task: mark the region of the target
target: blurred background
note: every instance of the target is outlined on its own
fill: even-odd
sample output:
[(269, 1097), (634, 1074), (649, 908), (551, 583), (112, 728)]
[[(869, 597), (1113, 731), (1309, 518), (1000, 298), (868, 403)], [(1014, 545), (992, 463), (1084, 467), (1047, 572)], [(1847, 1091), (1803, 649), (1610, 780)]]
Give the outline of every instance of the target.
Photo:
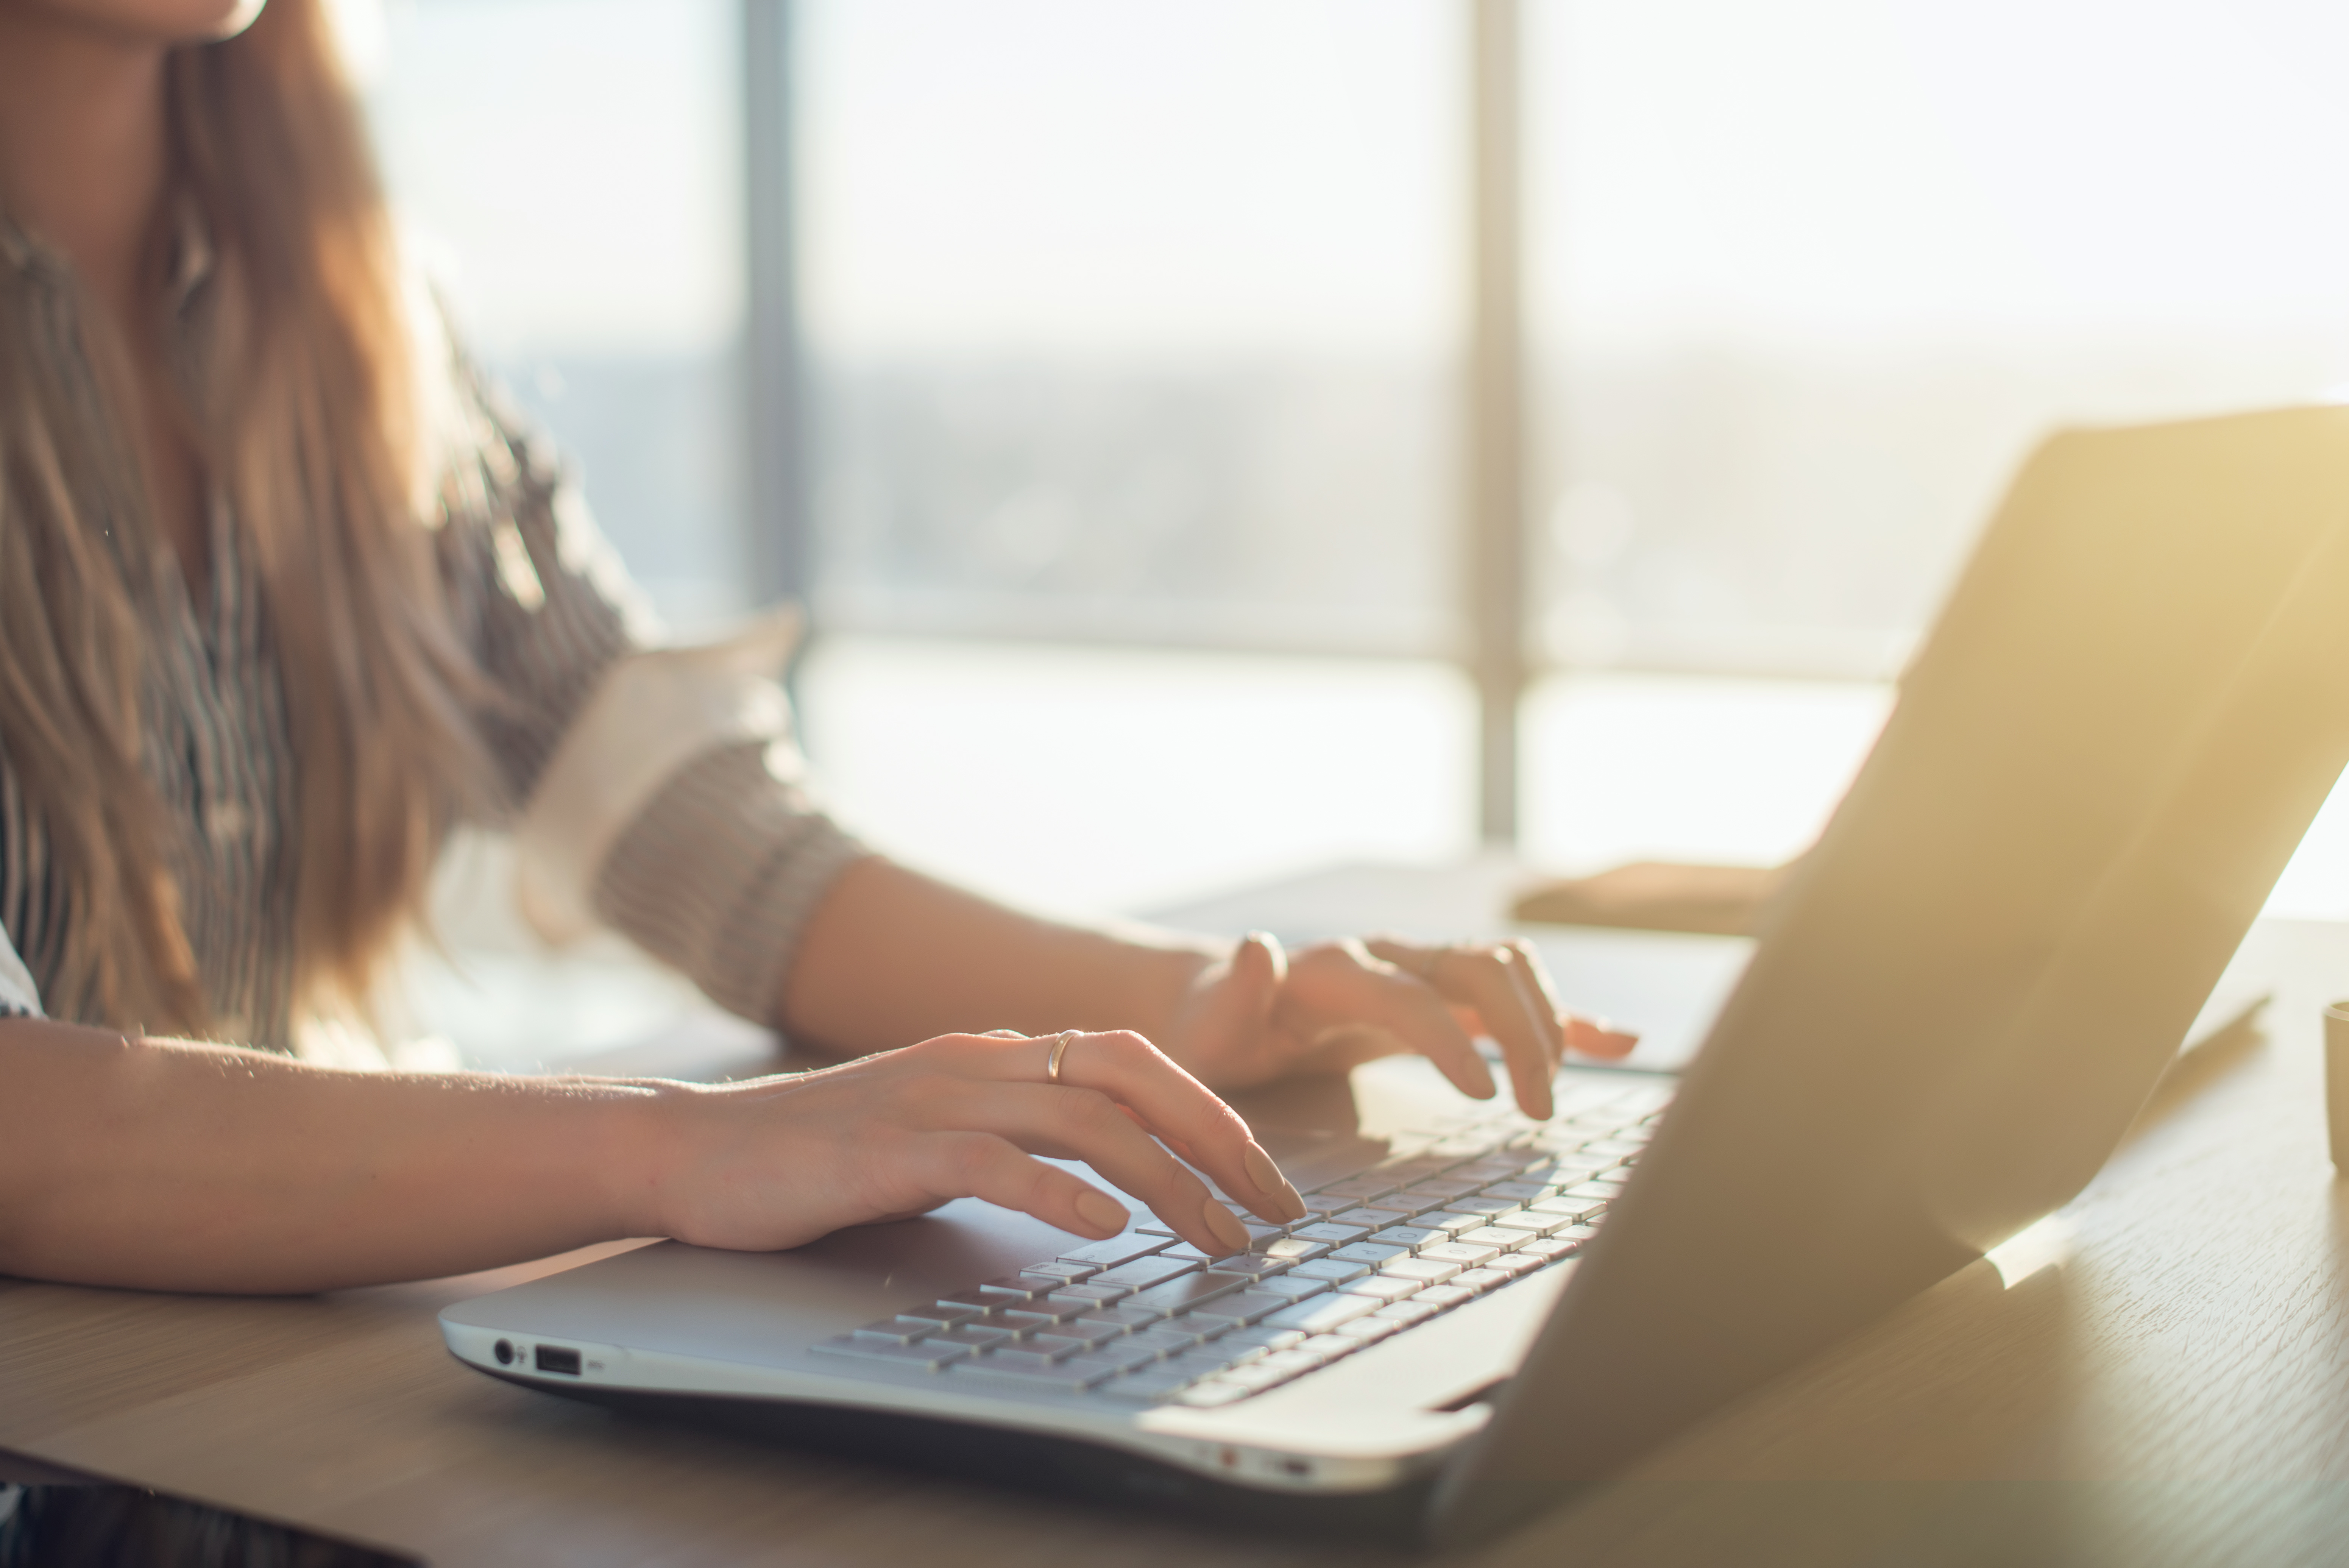
[[(1961, 8), (1891, 0), (1523, 0), (1502, 59), (1472, 47), (1472, 0), (394, 0), (351, 15), (393, 199), (450, 289), (474, 346), (576, 460), (596, 515), (679, 637), (709, 635), (783, 590), (808, 600), (818, 634), (795, 679), (805, 742), (842, 815), (880, 846), (1011, 900), (1055, 910), (1137, 912), (1340, 861), (1441, 862), (1495, 846), (1568, 871), (1643, 855), (1771, 864), (1809, 841), (1882, 721), (1899, 666), (2015, 462), (2048, 428), (2308, 401), (2349, 379), (2349, 14), (2313, 0), (1993, 0)], [(1497, 827), (1482, 782), (1465, 394), (1475, 296), (1476, 100), (1500, 78), (1521, 95), (1506, 203), (1521, 234), (1523, 689), (1516, 705), (1515, 821)], [(595, 949), (598, 984), (547, 1002), (548, 957), (481, 922), (422, 978), (428, 1016), (465, 1048), (545, 1059), (619, 1039), (686, 1005), (674, 981)], [(2271, 908), (2349, 918), (2349, 808), (2322, 818)], [(485, 873), (453, 881), (452, 909), (484, 901)]]

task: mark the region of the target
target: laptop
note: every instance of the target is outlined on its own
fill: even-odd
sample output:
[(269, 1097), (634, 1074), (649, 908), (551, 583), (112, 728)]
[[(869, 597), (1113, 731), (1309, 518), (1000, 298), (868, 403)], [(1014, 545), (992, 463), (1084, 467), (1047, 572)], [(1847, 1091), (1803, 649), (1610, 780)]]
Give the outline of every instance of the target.
[(2053, 437), (2027, 461), (1909, 671), (1888, 726), (1682, 1075), (1566, 1072), (1549, 1123), (1507, 1113), (1275, 1151), (1316, 1210), (1233, 1257), (1201, 1257), (1141, 1217), (1123, 1236), (1097, 1244), (976, 1202), (766, 1255), (655, 1244), (447, 1308), (440, 1319), (449, 1350), (483, 1373), (551, 1393), (1195, 1516), (1461, 1543), (1505, 1532), (1873, 1320), (2064, 1204), (2105, 1161), (2172, 1056), (2349, 756), (2349, 410), (2318, 408)]

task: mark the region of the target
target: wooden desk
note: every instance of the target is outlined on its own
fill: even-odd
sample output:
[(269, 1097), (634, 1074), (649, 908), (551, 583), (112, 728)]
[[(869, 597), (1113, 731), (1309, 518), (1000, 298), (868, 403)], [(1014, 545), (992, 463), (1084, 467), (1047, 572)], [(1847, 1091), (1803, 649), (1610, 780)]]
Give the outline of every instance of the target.
[[(2079, 1236), (2075, 1260), (2004, 1290), (1986, 1264), (1955, 1277), (1861, 1336), (1714, 1418), (1617, 1480), (1465, 1562), (1502, 1565), (2033, 1563), (2279, 1564), (2349, 1556), (2349, 1234), (2324, 1147), (2318, 1009), (2349, 986), (2349, 925), (2263, 925), (2245, 950), (2280, 982), (2265, 1033), (2242, 1030), (2182, 1063), (2113, 1163), (2068, 1211)], [(1317, 1551), (1258, 1535), (1207, 1536), (1138, 1517), (969, 1488), (609, 1415), (483, 1378), (445, 1355), (432, 1318), (444, 1303), (546, 1269), (543, 1264), (470, 1278), (289, 1301), (187, 1298), (0, 1282), (0, 1449), (50, 1465), (141, 1484), (450, 1564), (1014, 1563), (1363, 1563), (1378, 1554)]]

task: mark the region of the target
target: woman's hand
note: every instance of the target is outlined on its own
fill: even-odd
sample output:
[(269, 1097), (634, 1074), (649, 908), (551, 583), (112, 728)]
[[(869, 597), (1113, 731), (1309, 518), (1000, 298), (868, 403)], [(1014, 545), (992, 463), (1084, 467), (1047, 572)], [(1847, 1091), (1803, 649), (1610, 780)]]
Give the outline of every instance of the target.
[(1107, 1239), (1128, 1224), (1126, 1206), (1039, 1156), (1079, 1159), (1147, 1205), (1187, 1241), (1212, 1253), (1246, 1250), (1247, 1232), (1170, 1147), (1270, 1223), (1301, 1218), (1305, 1207), (1236, 1113), (1137, 1033), (1075, 1033), (1063, 1053), (1059, 1084), (1046, 1081), (1052, 1039), (999, 1033), (947, 1035), (820, 1071), (715, 1087), (668, 1085), (658, 1112), (665, 1125), (649, 1218), (658, 1233), (701, 1245), (745, 1250), (789, 1248), (848, 1225), (911, 1217), (962, 1197), (978, 1197), (1090, 1238)]
[(1567, 1050), (1612, 1059), (1631, 1050), (1637, 1037), (1563, 1010), (1536, 951), (1522, 940), (1425, 946), (1390, 939), (1346, 940), (1314, 944), (1288, 956), (1270, 934), (1254, 933), (1196, 975), (1164, 1039), (1168, 1053), (1208, 1085), (1236, 1089), (1300, 1071), (1339, 1072), (1381, 1055), (1414, 1052), (1429, 1057), (1457, 1088), (1476, 1098), (1491, 1097), (1495, 1087), (1471, 1034), (1486, 1033), (1502, 1047), (1519, 1106), (1531, 1117), (1551, 1114), (1550, 1080)]

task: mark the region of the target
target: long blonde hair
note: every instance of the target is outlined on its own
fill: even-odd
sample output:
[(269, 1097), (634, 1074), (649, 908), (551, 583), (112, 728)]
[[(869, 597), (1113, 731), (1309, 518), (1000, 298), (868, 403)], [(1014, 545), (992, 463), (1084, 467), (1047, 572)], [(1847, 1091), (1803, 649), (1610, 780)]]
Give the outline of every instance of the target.
[[(298, 858), (293, 964), (297, 1005), (363, 1001), (382, 953), (421, 901), (426, 877), (453, 815), (488, 775), (471, 718), (482, 686), (450, 622), (429, 525), (437, 459), (429, 384), (447, 369), (421, 353), (389, 222), (358, 114), (319, 0), (277, 0), (235, 38), (175, 51), (165, 67), (176, 199), (195, 204), (215, 254), (197, 384), (178, 388), (187, 431), (253, 555), (286, 694), (300, 818), (285, 835)], [(25, 313), (0, 311), (0, 736), (67, 893), (70, 926), (45, 998), (53, 1014), (125, 1027), (204, 1032), (210, 1014), (178, 915), (170, 819), (140, 763), (150, 554), (119, 542), (156, 538), (141, 465), (124, 437), (124, 410), (34, 382), (41, 358), (11, 338)], [(98, 311), (82, 309), (83, 339), (104, 349)]]

